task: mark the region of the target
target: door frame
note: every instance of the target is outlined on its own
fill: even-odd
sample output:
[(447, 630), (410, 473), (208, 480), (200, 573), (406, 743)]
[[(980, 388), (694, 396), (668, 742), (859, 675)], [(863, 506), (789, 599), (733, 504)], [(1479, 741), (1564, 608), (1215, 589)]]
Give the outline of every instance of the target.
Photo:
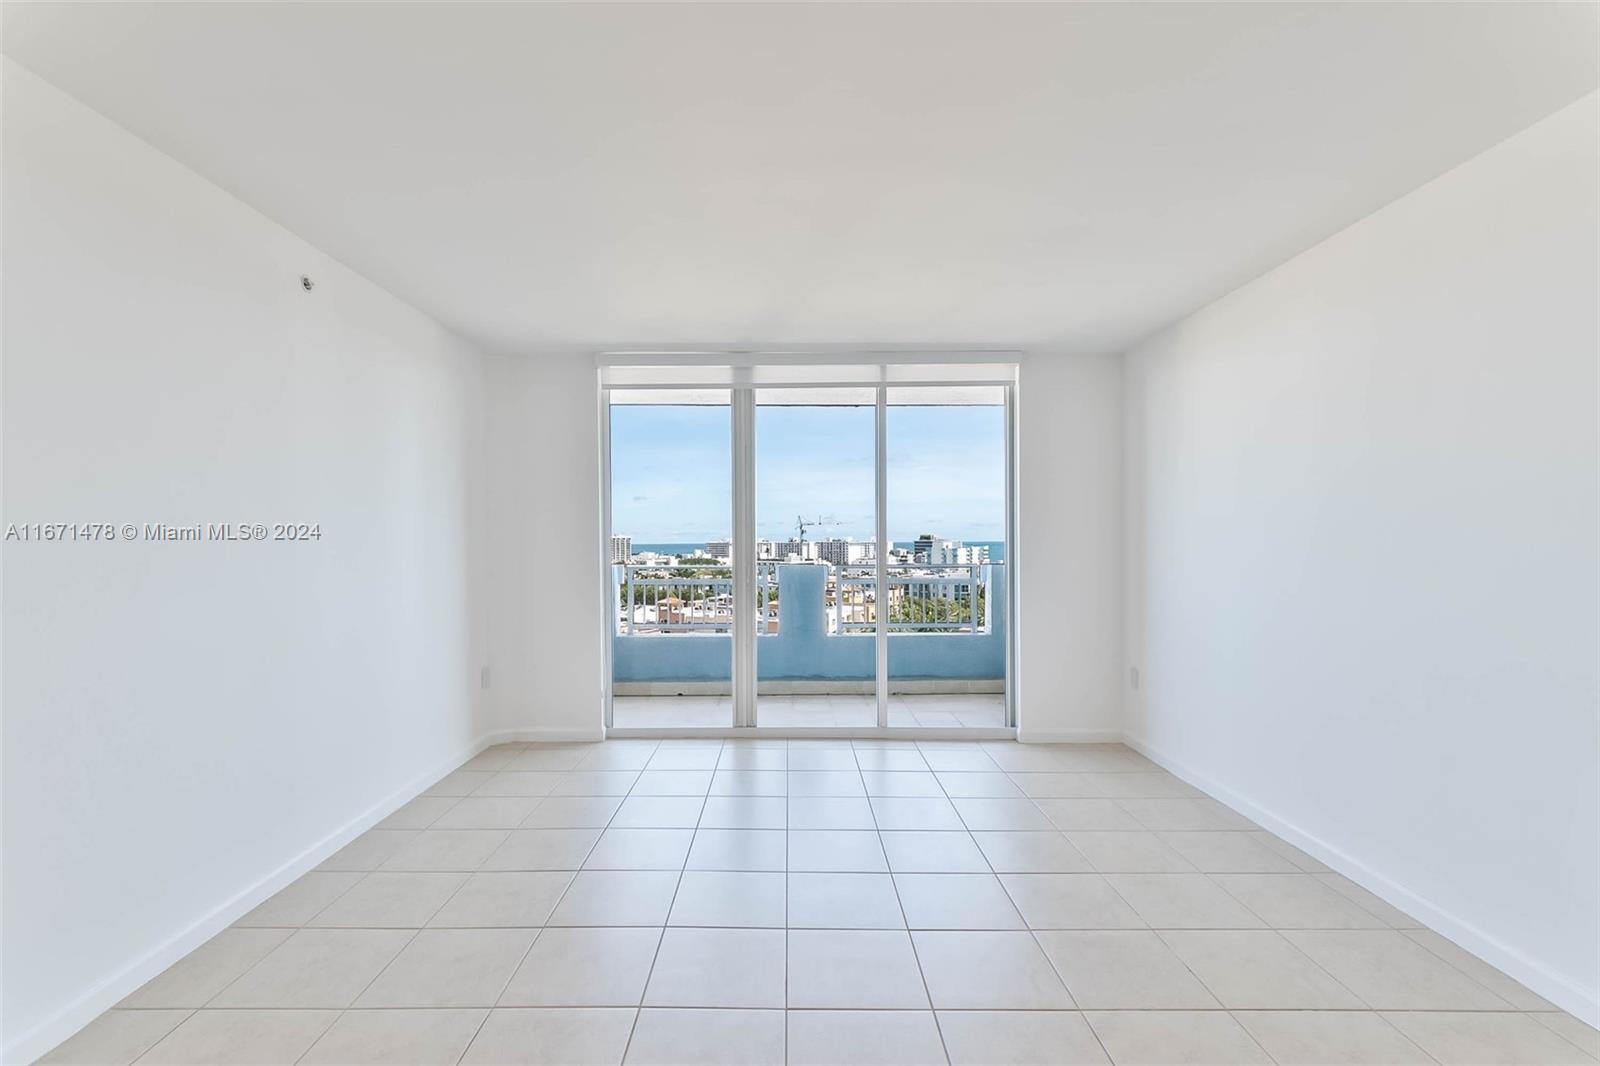
[[(602, 611), (602, 721), (606, 737), (806, 737), (936, 739), (1015, 739), (1019, 717), (1016, 625), (1019, 617), (1016, 575), (1018, 379), (1023, 352), (1011, 349), (931, 350), (906, 348), (864, 350), (827, 348), (813, 349), (714, 351), (620, 351), (596, 355), (599, 479), (599, 596), (608, 606), (612, 596), (611, 391), (681, 391), (699, 388), (729, 393), (733, 503), (732, 524), (735, 613), (731, 663), (733, 707), (728, 726), (619, 728), (613, 726), (613, 639), (616, 623), (613, 610)], [(890, 388), (1001, 386), (1004, 396), (1004, 469), (1005, 723), (1003, 727), (921, 727), (888, 725), (888, 614), (875, 611), (875, 641), (877, 724), (872, 727), (784, 727), (760, 725), (757, 719), (756, 627), (739, 622), (739, 607), (755, 600), (755, 391), (778, 388), (873, 388), (875, 393), (875, 587), (887, 589), (887, 395)], [(876, 379), (759, 381), (757, 370), (793, 366), (849, 368), (857, 373), (875, 368)], [(655, 380), (610, 381), (612, 370), (627, 375), (628, 368), (644, 371)], [(934, 367), (921, 377), (894, 378), (890, 368)], [(964, 374), (963, 364), (982, 369)]]

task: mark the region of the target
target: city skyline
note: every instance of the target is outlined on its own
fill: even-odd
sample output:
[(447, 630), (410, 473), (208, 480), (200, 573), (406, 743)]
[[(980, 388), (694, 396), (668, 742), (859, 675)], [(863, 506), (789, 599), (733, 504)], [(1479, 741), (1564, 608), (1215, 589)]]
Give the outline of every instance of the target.
[[(1005, 541), (964, 541), (931, 534), (902, 542), (889, 541), (889, 562), (896, 564), (920, 564), (938, 566), (980, 565), (1005, 561)], [(872, 565), (878, 554), (874, 539), (834, 538), (777, 539), (757, 538), (756, 545), (757, 560), (822, 562), (837, 566)], [(697, 557), (729, 563), (734, 555), (731, 538), (713, 538), (703, 543), (638, 541), (624, 532), (610, 535), (610, 562), (659, 565), (662, 560), (686, 561)]]
[[(612, 527), (641, 543), (698, 544), (726, 538), (731, 527), (731, 480), (727, 406), (652, 405), (611, 408)], [(999, 541), (1004, 539), (1004, 409), (997, 406), (891, 406), (888, 411), (889, 540), (899, 543), (929, 532), (954, 540)], [(794, 538), (796, 518), (826, 521), (807, 530), (808, 540), (874, 537), (874, 412), (871, 406), (762, 406), (756, 411), (757, 537), (776, 540)]]

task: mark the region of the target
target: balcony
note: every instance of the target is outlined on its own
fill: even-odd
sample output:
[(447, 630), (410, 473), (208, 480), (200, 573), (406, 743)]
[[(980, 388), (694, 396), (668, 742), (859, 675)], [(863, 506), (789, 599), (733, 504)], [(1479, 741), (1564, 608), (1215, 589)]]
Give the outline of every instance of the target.
[[(756, 577), (758, 721), (764, 725), (875, 726), (875, 631), (880, 600), (873, 566), (762, 562)], [(890, 725), (939, 727), (1004, 726), (1005, 644), (1005, 586), (1002, 563), (951, 566), (895, 565), (887, 569)], [(730, 718), (733, 607), (732, 574), (726, 567), (670, 567), (631, 565), (613, 566), (617, 613), (613, 630), (614, 724), (618, 726), (728, 725)]]

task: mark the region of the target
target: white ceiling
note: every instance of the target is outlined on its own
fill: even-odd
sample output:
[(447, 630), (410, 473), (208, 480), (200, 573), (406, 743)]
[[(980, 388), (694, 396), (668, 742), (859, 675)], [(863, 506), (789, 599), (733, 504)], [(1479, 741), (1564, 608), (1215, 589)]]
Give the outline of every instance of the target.
[(4, 50), (20, 62), (453, 328), (498, 349), (535, 351), (570, 346), (845, 342), (1048, 345), (1114, 351), (1252, 277), (1597, 87), (1597, 8), (1590, 4), (783, 5), (43, 4), (5, 3)]

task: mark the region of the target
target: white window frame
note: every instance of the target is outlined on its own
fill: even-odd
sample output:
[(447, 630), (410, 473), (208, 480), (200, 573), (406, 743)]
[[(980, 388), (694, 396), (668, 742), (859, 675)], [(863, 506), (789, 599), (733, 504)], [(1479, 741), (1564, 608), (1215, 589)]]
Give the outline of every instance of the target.
[[(596, 356), (600, 483), (598, 595), (607, 603), (611, 597), (611, 392), (676, 391), (699, 388), (729, 393), (735, 622), (732, 651), (733, 713), (728, 727), (614, 728), (613, 723), (613, 639), (616, 623), (611, 611), (602, 612), (602, 720), (608, 736), (917, 736), (974, 739), (1015, 737), (1018, 723), (1016, 498), (1017, 386), (1022, 352), (1004, 349), (847, 351), (826, 349), (770, 351), (631, 351), (602, 353)], [(787, 388), (872, 388), (875, 392), (875, 494), (876, 588), (887, 589), (887, 408), (891, 387), (1003, 387), (1005, 416), (1005, 557), (1002, 574), (1005, 585), (1005, 726), (1000, 729), (889, 726), (888, 612), (875, 613), (877, 726), (831, 729), (762, 726), (757, 719), (756, 629), (740, 621), (738, 607), (755, 601), (755, 391)]]

